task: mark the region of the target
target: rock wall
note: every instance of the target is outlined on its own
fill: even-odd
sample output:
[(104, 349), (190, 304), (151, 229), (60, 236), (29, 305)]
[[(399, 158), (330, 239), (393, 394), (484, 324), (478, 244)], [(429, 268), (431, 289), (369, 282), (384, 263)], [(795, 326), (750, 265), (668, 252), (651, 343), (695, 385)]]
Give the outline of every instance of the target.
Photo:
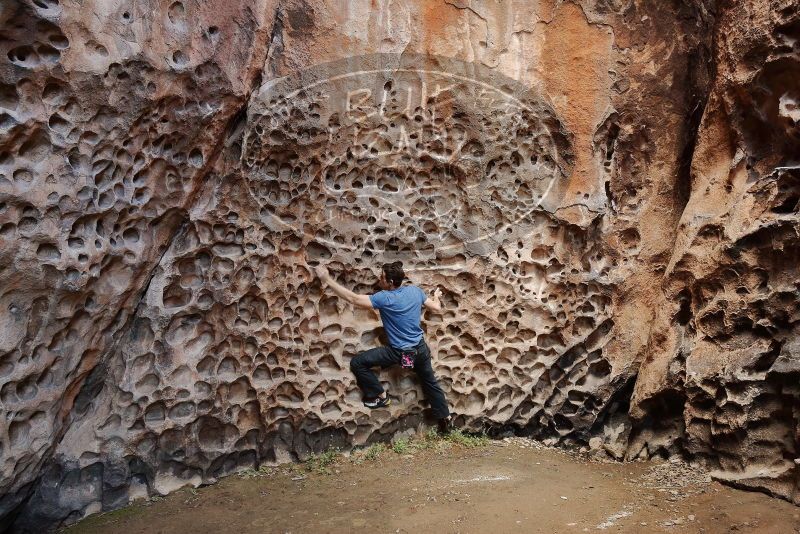
[[(710, 465), (718, 479), (746, 487), (762, 489), (800, 504), (798, 492), (800, 354), (797, 347), (798, 293), (798, 200), (800, 196), (800, 117), (796, 103), (800, 97), (800, 16), (796, 2), (735, 3), (719, 11), (714, 58), (717, 67), (701, 123), (691, 168), (691, 195), (681, 217), (675, 244), (665, 271), (662, 297), (634, 394), (632, 414), (642, 430), (627, 452), (679, 447)], [(739, 29), (743, 20), (748, 20), (746, 33)]]
[(258, 2), (141, 3), (75, 2), (53, 0), (13, 1), (0, 6), (1, 52), (0, 222), (0, 354), (0, 409), (3, 413), (0, 517), (12, 513), (27, 496), (68, 429), (70, 419), (87, 406), (75, 401), (91, 373), (99, 371), (132, 327), (137, 307), (166, 248), (172, 242), (219, 152), (226, 125), (244, 104), (264, 61), (268, 22), (275, 9)]
[(0, 517), (15, 529), (34, 531), (188, 484), (199, 485), (259, 463), (305, 458), (313, 452), (368, 443), (425, 424), (425, 405), (412, 377), (396, 370), (382, 375), (396, 401), (389, 410), (367, 412), (348, 368), (351, 356), (380, 342), (380, 323), (372, 312), (352, 309), (322, 291), (311, 270), (321, 261), (347, 286), (371, 292), (383, 261), (402, 259), (416, 284), (444, 289), (445, 313), (423, 317), (434, 361), (459, 424), (469, 429), (512, 430), (571, 445), (599, 435), (610, 455), (630, 458), (686, 452), (715, 466), (720, 477), (794, 499), (798, 385), (793, 330), (796, 296), (798, 110), (798, 26), (794, 2), (584, 1), (256, 1), (78, 2), (74, 0), (19, 0), (0, 7), (0, 259), (0, 458)]

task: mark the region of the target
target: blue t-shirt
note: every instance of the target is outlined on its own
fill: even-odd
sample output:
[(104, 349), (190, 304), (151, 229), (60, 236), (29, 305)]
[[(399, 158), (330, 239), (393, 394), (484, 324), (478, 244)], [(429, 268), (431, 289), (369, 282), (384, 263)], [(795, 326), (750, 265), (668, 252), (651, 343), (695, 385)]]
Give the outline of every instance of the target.
[(381, 291), (369, 296), (373, 307), (378, 310), (390, 345), (396, 348), (403, 349), (413, 347), (419, 344), (423, 337), (423, 332), (420, 325), (421, 309), (427, 297), (420, 288), (412, 285), (407, 285), (394, 289)]

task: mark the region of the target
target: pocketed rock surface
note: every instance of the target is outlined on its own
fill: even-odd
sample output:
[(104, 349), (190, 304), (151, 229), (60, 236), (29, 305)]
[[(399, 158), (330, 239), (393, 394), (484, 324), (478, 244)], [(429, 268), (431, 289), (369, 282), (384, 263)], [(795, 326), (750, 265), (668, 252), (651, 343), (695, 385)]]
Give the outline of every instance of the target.
[(797, 502), (800, 378), (797, 344), (800, 53), (800, 11), (795, 0), (694, 1), (429, 1), (179, 0), (175, 1), (15, 0), (0, 6), (0, 412), (0, 527), (36, 531), (180, 488), (210, 483), (240, 469), (373, 442), (430, 423), (414, 376), (395, 371), (381, 375), (395, 401), (390, 410), (367, 412), (348, 366), (353, 355), (381, 341), (380, 323), (372, 312), (352, 309), (320, 288), (312, 267), (323, 262), (344, 285), (361, 292), (373, 291), (382, 261), (403, 260), (411, 280), (427, 290), (442, 288), (445, 311), (422, 318), (435, 366), (459, 424), (467, 429), (514, 430), (553, 444), (584, 446), (620, 461), (685, 454), (717, 479)]

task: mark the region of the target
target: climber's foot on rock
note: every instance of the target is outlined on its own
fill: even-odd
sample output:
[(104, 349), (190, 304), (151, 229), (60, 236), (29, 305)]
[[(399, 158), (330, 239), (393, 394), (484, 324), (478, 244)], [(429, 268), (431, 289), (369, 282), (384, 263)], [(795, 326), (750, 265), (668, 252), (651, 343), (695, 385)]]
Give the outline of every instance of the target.
[(368, 400), (364, 400), (363, 404), (368, 408), (372, 409), (376, 409), (388, 406), (391, 404), (391, 400), (384, 391), (383, 395), (373, 399)]

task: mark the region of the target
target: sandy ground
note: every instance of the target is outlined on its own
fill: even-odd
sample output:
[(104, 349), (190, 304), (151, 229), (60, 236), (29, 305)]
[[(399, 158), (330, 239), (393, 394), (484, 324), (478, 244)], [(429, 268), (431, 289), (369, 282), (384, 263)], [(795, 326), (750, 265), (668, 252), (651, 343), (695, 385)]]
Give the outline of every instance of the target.
[(800, 533), (800, 508), (762, 494), (726, 488), (683, 464), (646, 462), (626, 464), (591, 461), (576, 455), (515, 438), (505, 442), (492, 442), (485, 447), (469, 448), (449, 444), (404, 455), (389, 450), (358, 464), (344, 457), (328, 467), (329, 474), (300, 465), (279, 467), (227, 478), (215, 485), (194, 490), (184, 489), (162, 499), (145, 502), (111, 513), (90, 517), (66, 531), (70, 534), (111, 533), (240, 533), (343, 533), (350, 532), (397, 533), (501, 533), (660, 532), (681, 533)]

